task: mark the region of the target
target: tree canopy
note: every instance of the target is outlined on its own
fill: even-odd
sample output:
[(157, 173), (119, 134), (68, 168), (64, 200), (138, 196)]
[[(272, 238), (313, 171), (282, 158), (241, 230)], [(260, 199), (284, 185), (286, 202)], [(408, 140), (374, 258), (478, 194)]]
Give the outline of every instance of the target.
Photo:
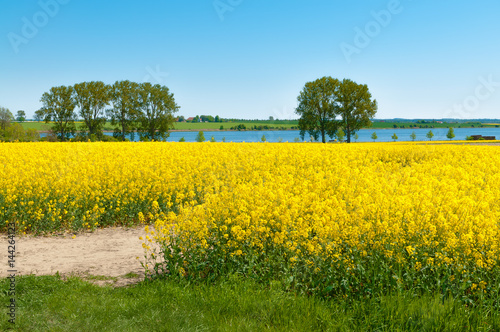
[(372, 96), (368, 89), (367, 85), (358, 84), (348, 79), (344, 79), (340, 85), (337, 97), (337, 103), (338, 109), (337, 113), (341, 118), (341, 127), (343, 128), (347, 138), (347, 142), (351, 143), (351, 136), (355, 134), (360, 129), (371, 126), (371, 120), (375, 115), (377, 108), (378, 108), (376, 100), (372, 100)]
[(113, 104), (113, 107), (107, 111), (109, 117), (112, 125), (119, 125), (119, 128), (115, 128), (113, 136), (125, 141), (126, 135), (133, 133), (135, 124), (140, 114), (139, 91), (140, 84), (126, 80), (124, 81), (118, 81), (111, 87), (111, 100)]
[(343, 129), (349, 143), (351, 142), (351, 138), (359, 129), (371, 126), (371, 120), (375, 115), (377, 108), (377, 104), (376, 100), (372, 100), (372, 96), (368, 89), (367, 85), (358, 84), (348, 79), (340, 80), (330, 77), (324, 77), (312, 82), (308, 82), (303, 89), (298, 98), (298, 106), (295, 112), (300, 115), (299, 124), (300, 134), (303, 140), (306, 131), (318, 141), (320, 136), (322, 141), (325, 144), (327, 135), (333, 138), (339, 129)]
[(336, 116), (336, 101), (340, 83), (338, 80), (331, 77), (324, 77), (311, 82), (306, 83), (298, 98), (298, 106), (295, 111), (300, 116), (299, 123), (300, 135), (303, 141), (306, 132), (317, 140), (321, 137), (322, 142), (326, 143), (326, 135), (333, 137), (338, 128), (338, 122), (335, 120)]
[(79, 109), (79, 114), (83, 121), (83, 129), (87, 130), (89, 136), (93, 134), (97, 137), (102, 137), (102, 129), (106, 121), (105, 114), (105, 107), (111, 102), (111, 87), (100, 81), (94, 82), (84, 82), (74, 85), (74, 100)]
[(9, 109), (4, 107), (0, 107), (0, 125), (2, 130), (5, 130), (10, 123), (10, 122), (14, 120), (14, 118), (12, 114)]
[(26, 119), (26, 114), (24, 110), (18, 110), (16, 116), (16, 120), (20, 122), (24, 122)]
[(154, 85), (147, 82), (140, 84), (139, 95), (139, 100), (141, 111), (138, 120), (138, 131), (142, 140), (143, 139), (166, 140), (169, 136), (169, 130), (174, 128), (175, 119), (173, 113), (178, 111), (179, 107), (175, 102), (173, 95), (166, 86), (162, 86), (158, 84)]
[(43, 107), (37, 111), (37, 115), (43, 118), (46, 123), (53, 121), (52, 131), (56, 134), (58, 139), (63, 141), (69, 138), (76, 133), (75, 123), (76, 115), (74, 112), (75, 106), (75, 102), (73, 98), (74, 89), (70, 86), (51, 87), (50, 92), (43, 93), (41, 100)]

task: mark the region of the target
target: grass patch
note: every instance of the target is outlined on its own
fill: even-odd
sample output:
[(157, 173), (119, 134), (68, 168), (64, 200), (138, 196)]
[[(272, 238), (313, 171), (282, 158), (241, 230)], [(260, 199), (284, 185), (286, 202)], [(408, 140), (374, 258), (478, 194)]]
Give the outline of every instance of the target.
[[(500, 314), (485, 307), (466, 307), (452, 299), (443, 299), (439, 296), (413, 297), (406, 293), (353, 301), (348, 299), (322, 300), (314, 297), (300, 296), (283, 292), (278, 282), (267, 287), (234, 276), (212, 285), (180, 283), (169, 281), (150, 281), (124, 288), (100, 287), (75, 277), (63, 280), (55, 276), (28, 276), (17, 279), (17, 312), (15, 329), (21, 331), (139, 331), (260, 331), (264, 330), (283, 331), (336, 331), (367, 330), (390, 331), (398, 330), (413, 331), (431, 330), (448, 331), (494, 331), (500, 329)], [(8, 281), (1, 279), (0, 303), (6, 304), (9, 300), (7, 293)], [(2, 304), (0, 329), (5, 330), (12, 326), (6, 319), (6, 307)]]

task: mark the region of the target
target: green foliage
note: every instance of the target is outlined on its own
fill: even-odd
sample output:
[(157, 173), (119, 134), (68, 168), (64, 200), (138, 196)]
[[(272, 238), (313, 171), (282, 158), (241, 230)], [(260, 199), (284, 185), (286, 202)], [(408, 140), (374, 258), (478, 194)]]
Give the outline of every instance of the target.
[(31, 142), (40, 140), (40, 136), (38, 132), (34, 129), (29, 129), (25, 130), (21, 124), (17, 123), (13, 123), (7, 127), (4, 131), (0, 131), (0, 141), (15, 142), (15, 141), (22, 142)]
[(266, 142), (267, 140), (264, 134), (261, 138), (262, 143), (263, 142)]
[(9, 109), (2, 107), (0, 107), (0, 128), (3, 132), (5, 130), (10, 123), (10, 122), (14, 120), (14, 118), (12, 114)]
[(226, 142), (226, 138), (224, 136), (222, 139), (222, 142)]
[(413, 140), (411, 141), (415, 141), (416, 137), (416, 133), (413, 131), (411, 135), (410, 134), (410, 138)]
[(396, 133), (394, 133), (391, 138), (395, 141), (398, 139), (398, 135), (397, 137)]
[(426, 135), (427, 138), (429, 138), (429, 140), (433, 140), (432, 139), (434, 135), (431, 129)]
[(16, 117), (16, 121), (20, 122), (24, 122), (26, 119), (26, 114), (24, 110), (18, 110)]
[(247, 128), (245, 124), (238, 124), (237, 126), (231, 127), (232, 130), (236, 130), (240, 131), (242, 130), (246, 130)]
[(348, 79), (344, 79), (340, 84), (337, 97), (338, 111), (335, 113), (341, 116), (341, 122), (346, 134), (348, 143), (351, 143), (351, 136), (360, 129), (372, 126), (371, 125), (371, 120), (375, 115), (378, 108), (377, 101), (372, 99), (372, 96), (368, 89), (367, 85), (358, 84)]
[(203, 131), (199, 131), (199, 132), (195, 140), (198, 142), (204, 142), (206, 140), (204, 134), (204, 132)]
[(113, 104), (113, 108), (107, 110), (107, 114), (113, 126), (119, 126), (114, 129), (114, 133), (113, 136), (122, 139), (120, 140), (125, 140), (126, 135), (131, 134), (134, 130), (136, 120), (137, 121), (140, 114), (139, 91), (139, 84), (127, 80), (125, 81), (118, 81), (111, 87), (110, 98)]
[(219, 129), (222, 130), (224, 130), (224, 126), (222, 124)]
[(339, 128), (336, 133), (336, 136), (339, 141), (342, 142), (344, 141), (345, 135), (344, 130), (343, 132), (342, 128)]
[(303, 89), (298, 98), (299, 105), (295, 112), (300, 116), (299, 123), (299, 128), (303, 140), (306, 131), (318, 141), (321, 135), (321, 142), (326, 143), (326, 135), (334, 137), (339, 127), (342, 127), (347, 137), (347, 142), (351, 143), (351, 136), (355, 134), (358, 130), (371, 125), (371, 120), (375, 115), (377, 108), (377, 101), (373, 100), (367, 86), (358, 84), (348, 79), (344, 79), (342, 82), (331, 77), (324, 77), (313, 82), (308, 82)]
[(303, 140), (306, 132), (316, 140), (320, 138), (324, 144), (326, 141), (326, 135), (333, 137), (336, 132), (339, 125), (336, 119), (336, 99), (340, 84), (339, 80), (329, 77), (324, 77), (312, 82), (307, 82), (297, 99), (299, 104), (295, 112), (300, 116), (299, 123), (300, 135)]
[(65, 141), (75, 134), (76, 130), (75, 123), (76, 115), (74, 112), (76, 105), (73, 98), (74, 90), (72, 86), (60, 86), (51, 88), (50, 91), (43, 94), (41, 100), (43, 107), (38, 111), (38, 116), (42, 117), (46, 123), (52, 122), (51, 130), (57, 138), (58, 140)]
[(184, 137), (181, 137), (179, 141), (180, 142), (185, 142), (186, 141)]
[(160, 86), (159, 84), (153, 85), (150, 83), (141, 83), (139, 89), (139, 102), (141, 106), (141, 112), (138, 118), (138, 131), (141, 137), (146, 137), (151, 140), (160, 141), (165, 141), (169, 136), (169, 130), (174, 129), (175, 117), (172, 115), (179, 110), (179, 106), (175, 102), (173, 93), (170, 93), (168, 88), (165, 86)]
[(215, 137), (213, 136), (211, 136), (210, 142), (216, 142)]
[(360, 138), (359, 137), (358, 133), (355, 133), (354, 136), (355, 141), (358, 142), (356, 141)]
[(448, 131), (446, 137), (447, 135), (447, 138), (451, 140), (452, 139), (455, 137), (454, 130), (451, 126)]
[(375, 141), (377, 138), (378, 140), (378, 137), (375, 131), (373, 134), (372, 132), (371, 138)]
[(90, 138), (91, 134), (100, 139), (103, 134), (103, 127), (106, 121), (105, 114), (105, 109), (111, 100), (111, 87), (100, 81), (94, 81), (90, 82), (84, 82), (74, 85), (74, 101), (79, 110), (79, 114), (83, 121), (82, 131), (87, 133)]

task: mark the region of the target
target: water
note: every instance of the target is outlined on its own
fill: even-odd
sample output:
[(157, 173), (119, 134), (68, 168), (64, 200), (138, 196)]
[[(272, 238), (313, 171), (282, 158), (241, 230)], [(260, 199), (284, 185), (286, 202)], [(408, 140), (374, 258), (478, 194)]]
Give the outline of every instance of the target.
[[(205, 131), (204, 135), (207, 141), (213, 136), (217, 142), (221, 142), (224, 137), (226, 142), (260, 142), (264, 134), (267, 142), (284, 142), (293, 142), (296, 138), (300, 138), (300, 131), (296, 130), (285, 130), (283, 131)], [(419, 129), (363, 129), (357, 132), (359, 137), (357, 142), (373, 142), (371, 136), (375, 131), (378, 137), (377, 142), (393, 142), (392, 136), (395, 132), (398, 137), (398, 141), (412, 141), (410, 135), (415, 131), (416, 137), (415, 141), (429, 141), (426, 135), (431, 129), (434, 135), (432, 141), (443, 140), (449, 140), (446, 136), (448, 128)], [(473, 135), (494, 136), (500, 140), (500, 128), (454, 128), (455, 137), (454, 140), (465, 140), (465, 137)], [(195, 142), (198, 132), (191, 131), (189, 132), (171, 132), (167, 141), (178, 141), (183, 137), (188, 142)], [(309, 136), (306, 132), (305, 140), (309, 141)], [(138, 142), (138, 134), (134, 139)], [(40, 134), (41, 138), (47, 134)], [(112, 133), (104, 133), (107, 135), (112, 135)], [(355, 141), (352, 136), (351, 141)], [(327, 140), (331, 139), (327, 136)]]

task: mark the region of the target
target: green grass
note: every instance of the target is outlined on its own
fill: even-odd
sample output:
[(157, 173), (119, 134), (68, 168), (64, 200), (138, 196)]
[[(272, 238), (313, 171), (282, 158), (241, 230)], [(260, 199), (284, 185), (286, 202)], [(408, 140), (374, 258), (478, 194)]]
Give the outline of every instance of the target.
[(197, 123), (179, 122), (175, 123), (175, 129), (180, 130), (187, 130), (220, 129), (221, 125), (225, 131), (240, 124), (244, 124), (247, 129), (253, 128), (255, 126), (264, 126), (266, 125), (270, 127), (283, 127), (289, 129), (298, 125), (298, 121), (283, 123), (280, 121), (275, 122), (269, 121), (254, 121), (250, 122), (242, 121), (237, 121), (233, 122), (229, 122), (215, 123), (216, 122), (208, 123)]
[[(470, 331), (500, 331), (500, 314), (485, 307), (469, 308), (452, 299), (442, 300), (438, 295), (415, 298), (405, 294), (378, 297), (371, 299), (352, 301), (348, 299), (324, 300), (284, 293), (278, 283), (265, 287), (240, 278), (232, 277), (213, 285), (180, 283), (162, 280), (151, 281), (124, 288), (100, 287), (75, 277), (70, 278), (64, 281), (55, 276), (28, 276), (17, 279), (17, 307), (15, 328), (19, 331), (267, 331)], [(0, 298), (2, 304), (0, 330), (7, 330), (12, 325), (7, 321), (6, 308), (9, 298), (6, 293), (8, 282), (2, 278)]]
[[(235, 122), (229, 122), (217, 123), (213, 122), (209, 123), (199, 123), (177, 122), (174, 125), (176, 130), (191, 130), (195, 131), (202, 130), (219, 130), (221, 125), (223, 126), (224, 130), (228, 130), (232, 127), (234, 127), (240, 124), (244, 124), (248, 128), (253, 128), (254, 125), (258, 126), (262, 126), (266, 125), (272, 127), (282, 127), (289, 129), (298, 125), (298, 121), (254, 121), (250, 122), (240, 121), (242, 122), (237, 121)], [(23, 122), (21, 124), (25, 130), (33, 128), (39, 131), (49, 131), (51, 126), (50, 122), (47, 124), (43, 122)], [(105, 123), (104, 130), (108, 131), (112, 131), (115, 127), (109, 122)], [(76, 122), (77, 129), (83, 122)]]
[(490, 123), (473, 122), (461, 123), (447, 123), (429, 122), (425, 123), (409, 122), (395, 122), (387, 121), (383, 122), (377, 121), (373, 121), (372, 126), (369, 128), (376, 129), (398, 129), (403, 128), (408, 129), (431, 128), (451, 128), (449, 127), (458, 128), (482, 128), (480, 127), (489, 128), (494, 128), (500, 126), (500, 124)]
[(24, 122), (19, 124), (23, 125), (22, 126), (24, 130), (31, 129), (35, 129), (39, 131), (46, 131), (50, 130), (50, 124), (47, 124), (43, 122)]
[[(25, 122), (21, 123), (22, 126), (25, 130), (30, 129), (35, 129), (39, 131), (49, 131), (52, 125), (49, 121), (49, 123), (41, 122)], [(110, 122), (106, 122), (105, 127), (104, 125), (104, 130), (108, 130), (112, 131), (114, 129), (114, 125), (113, 127)], [(82, 122), (75, 122), (77, 129), (84, 123)]]

